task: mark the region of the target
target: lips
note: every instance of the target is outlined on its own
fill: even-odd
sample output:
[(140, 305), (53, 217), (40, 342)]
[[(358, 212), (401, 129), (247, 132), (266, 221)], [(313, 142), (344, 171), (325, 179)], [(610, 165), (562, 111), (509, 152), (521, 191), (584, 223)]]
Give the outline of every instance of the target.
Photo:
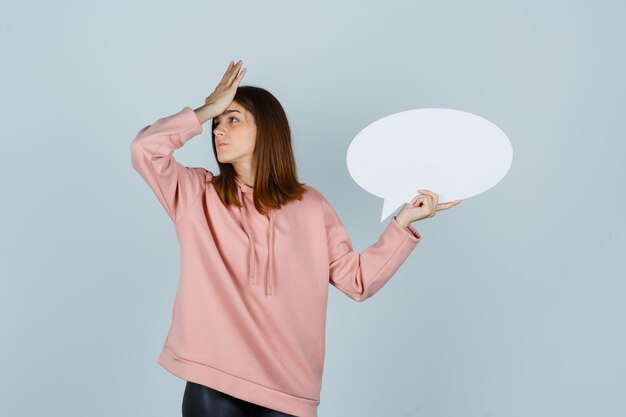
[(228, 143), (222, 142), (217, 142), (216, 146), (219, 147), (225, 146), (229, 144)]

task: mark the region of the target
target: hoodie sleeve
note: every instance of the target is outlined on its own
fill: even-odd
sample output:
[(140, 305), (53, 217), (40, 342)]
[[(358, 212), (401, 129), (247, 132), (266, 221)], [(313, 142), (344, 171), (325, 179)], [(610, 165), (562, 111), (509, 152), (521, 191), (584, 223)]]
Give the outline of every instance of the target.
[(349, 297), (358, 302), (366, 300), (377, 292), (395, 273), (421, 240), (421, 236), (417, 230), (409, 224), (408, 228), (403, 228), (396, 220), (394, 216), (380, 236), (377, 242), (360, 253), (353, 250), (351, 241), (343, 225), (334, 210), (328, 202), (324, 202), (327, 217), (326, 224), (328, 234), (329, 266), (330, 271), (329, 282)]
[(153, 191), (175, 224), (182, 215), (204, 188), (204, 184), (207, 170), (201, 167), (193, 168), (184, 166), (177, 162), (172, 154), (177, 149), (181, 147), (190, 139), (203, 131), (202, 126), (194, 110), (189, 107), (185, 107), (180, 112), (160, 119), (149, 125), (142, 128), (131, 143), (131, 158), (132, 166), (141, 176)]

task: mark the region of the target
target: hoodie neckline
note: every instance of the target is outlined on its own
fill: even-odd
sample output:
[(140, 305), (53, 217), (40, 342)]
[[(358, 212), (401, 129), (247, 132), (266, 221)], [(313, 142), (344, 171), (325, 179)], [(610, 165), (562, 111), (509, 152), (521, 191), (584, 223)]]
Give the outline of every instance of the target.
[(250, 186), (243, 182), (239, 177), (235, 177), (235, 179), (238, 185), (242, 191), (243, 192), (249, 193), (253, 192), (253, 187)]

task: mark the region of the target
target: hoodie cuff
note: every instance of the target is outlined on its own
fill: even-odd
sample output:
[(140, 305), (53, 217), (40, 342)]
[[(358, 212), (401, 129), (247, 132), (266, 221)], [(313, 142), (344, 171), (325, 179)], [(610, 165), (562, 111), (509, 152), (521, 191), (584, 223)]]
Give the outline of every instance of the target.
[(395, 215), (392, 220), (392, 223), (396, 223), (394, 224), (398, 227), (397, 228), (401, 229), (410, 235), (410, 237), (414, 240), (421, 240), (421, 236), (419, 232), (409, 223), (407, 227), (406, 228), (402, 228), (402, 226), (397, 222), (396, 217)]
[(184, 114), (191, 127), (193, 134), (196, 135), (203, 132), (203, 126), (198, 117), (194, 109), (186, 105), (179, 114)]

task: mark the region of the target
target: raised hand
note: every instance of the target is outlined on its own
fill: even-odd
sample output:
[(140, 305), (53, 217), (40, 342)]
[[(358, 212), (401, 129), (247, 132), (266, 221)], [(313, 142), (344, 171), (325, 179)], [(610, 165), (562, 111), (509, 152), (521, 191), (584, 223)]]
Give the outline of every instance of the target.
[(418, 189), (419, 195), (413, 198), (409, 204), (405, 204), (401, 211), (396, 216), (396, 220), (405, 228), (409, 223), (426, 218), (435, 216), (437, 211), (445, 210), (462, 202), (461, 199), (446, 203), (438, 204), (438, 195), (428, 190)]
[(242, 65), (242, 61), (240, 60), (235, 64), (231, 61), (222, 79), (211, 94), (205, 100), (205, 105), (212, 108), (213, 112), (216, 114), (221, 114), (232, 102), (241, 80), (245, 74), (247, 68), (243, 68), (240, 73), (239, 71)]

